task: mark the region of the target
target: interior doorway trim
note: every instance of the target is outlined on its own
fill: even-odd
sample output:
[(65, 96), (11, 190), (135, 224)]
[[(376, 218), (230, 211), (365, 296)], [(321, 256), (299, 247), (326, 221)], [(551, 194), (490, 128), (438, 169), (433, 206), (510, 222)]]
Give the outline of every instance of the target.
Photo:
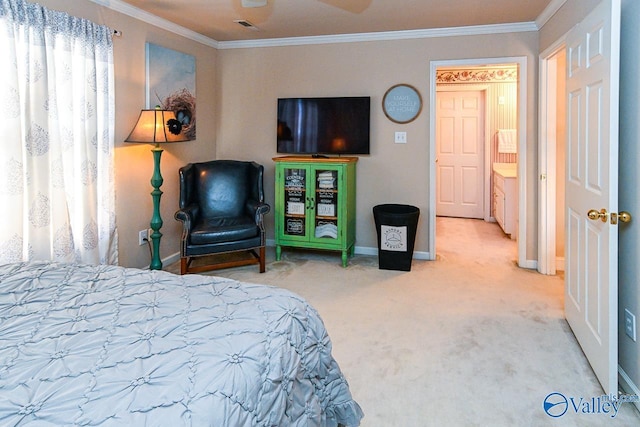
[(556, 55), (565, 48), (565, 37), (564, 36), (539, 55), (539, 113), (538, 172), (539, 227), (538, 234), (538, 264), (537, 269), (541, 274), (555, 275), (557, 270), (556, 259), (556, 193), (557, 183), (556, 176), (557, 164), (556, 151), (557, 143), (555, 130), (556, 126), (556, 115), (557, 93), (556, 88), (558, 72)]
[(436, 260), (436, 150), (435, 146), (436, 130), (436, 94), (437, 90), (436, 77), (437, 68), (446, 67), (471, 66), (482, 66), (514, 63), (518, 65), (518, 162), (518, 234), (517, 238), (518, 250), (518, 266), (525, 268), (535, 268), (535, 261), (527, 261), (526, 257), (527, 217), (526, 188), (527, 178), (526, 174), (527, 92), (528, 81), (527, 74), (527, 57), (502, 57), (498, 58), (483, 58), (456, 60), (439, 60), (430, 62), (430, 132), (429, 157), (429, 204), (431, 208), (429, 214), (429, 237), (428, 248), (432, 260)]

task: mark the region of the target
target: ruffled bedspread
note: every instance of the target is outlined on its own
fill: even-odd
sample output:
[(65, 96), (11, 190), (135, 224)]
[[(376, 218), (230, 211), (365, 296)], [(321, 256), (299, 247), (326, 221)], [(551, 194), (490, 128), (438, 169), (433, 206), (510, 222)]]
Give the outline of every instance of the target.
[(363, 413), (351, 396), (347, 383), (331, 353), (331, 342), (317, 312), (300, 297), (283, 289), (206, 276), (177, 276), (169, 273), (109, 266), (92, 266), (34, 262), (0, 266), (0, 425), (211, 426), (215, 427), (268, 426), (358, 426)]

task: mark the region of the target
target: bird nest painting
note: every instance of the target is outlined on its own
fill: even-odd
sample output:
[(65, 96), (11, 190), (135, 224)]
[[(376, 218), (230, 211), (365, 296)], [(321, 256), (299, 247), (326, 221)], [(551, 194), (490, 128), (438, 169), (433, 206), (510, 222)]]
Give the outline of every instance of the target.
[(174, 111), (177, 119), (181, 123), (184, 135), (190, 140), (196, 139), (196, 107), (195, 84), (195, 57), (187, 54), (150, 43), (146, 43), (146, 56), (147, 108), (159, 107), (163, 109)]

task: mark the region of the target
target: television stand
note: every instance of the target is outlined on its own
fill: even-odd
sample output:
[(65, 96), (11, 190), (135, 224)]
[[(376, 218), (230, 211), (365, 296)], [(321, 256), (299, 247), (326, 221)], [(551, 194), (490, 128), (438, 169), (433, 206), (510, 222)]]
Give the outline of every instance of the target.
[(319, 159), (325, 158), (329, 158), (329, 156), (321, 154), (319, 154), (315, 153), (317, 154), (312, 154), (311, 158), (321, 158)]

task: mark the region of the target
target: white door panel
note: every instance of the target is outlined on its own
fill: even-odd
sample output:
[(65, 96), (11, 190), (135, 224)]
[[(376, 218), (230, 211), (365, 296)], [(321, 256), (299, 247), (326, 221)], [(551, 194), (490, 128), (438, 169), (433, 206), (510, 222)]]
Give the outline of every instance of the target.
[(484, 218), (484, 171), (483, 167), (484, 157), (484, 91), (452, 91), (452, 92), (437, 92), (436, 131), (436, 154), (437, 158), (436, 187), (436, 215), (469, 218)]
[[(566, 221), (565, 314), (574, 333), (606, 393), (617, 393), (617, 225), (612, 223), (609, 213), (618, 211), (618, 100), (620, 0), (605, 0), (569, 33), (567, 41), (567, 110)], [(603, 219), (588, 219), (587, 212), (594, 209), (599, 212), (604, 209)]]
[(462, 178), (461, 201), (461, 205), (472, 206), (478, 206), (478, 195), (479, 187), (482, 183), (477, 180), (479, 172), (477, 167), (461, 167)]
[(467, 155), (478, 155), (481, 150), (482, 146), (479, 146), (478, 141), (478, 130), (480, 129), (479, 118), (477, 117), (462, 117), (462, 146), (461, 150), (462, 154)]
[(454, 168), (446, 166), (439, 168), (438, 173), (438, 180), (440, 183), (439, 190), (439, 202), (445, 204), (453, 204), (455, 200), (454, 179)]
[(576, 254), (576, 256), (569, 256), (566, 261), (565, 282), (566, 286), (565, 293), (565, 311), (567, 311), (566, 304), (573, 304), (573, 310), (579, 311), (583, 303), (580, 286), (578, 286), (581, 280), (580, 277), (581, 271), (580, 260), (578, 256), (579, 249), (584, 244), (581, 231), (579, 224), (581, 223), (583, 214), (575, 211), (569, 207), (567, 211), (567, 226), (566, 239), (568, 243), (567, 250), (567, 254)]

